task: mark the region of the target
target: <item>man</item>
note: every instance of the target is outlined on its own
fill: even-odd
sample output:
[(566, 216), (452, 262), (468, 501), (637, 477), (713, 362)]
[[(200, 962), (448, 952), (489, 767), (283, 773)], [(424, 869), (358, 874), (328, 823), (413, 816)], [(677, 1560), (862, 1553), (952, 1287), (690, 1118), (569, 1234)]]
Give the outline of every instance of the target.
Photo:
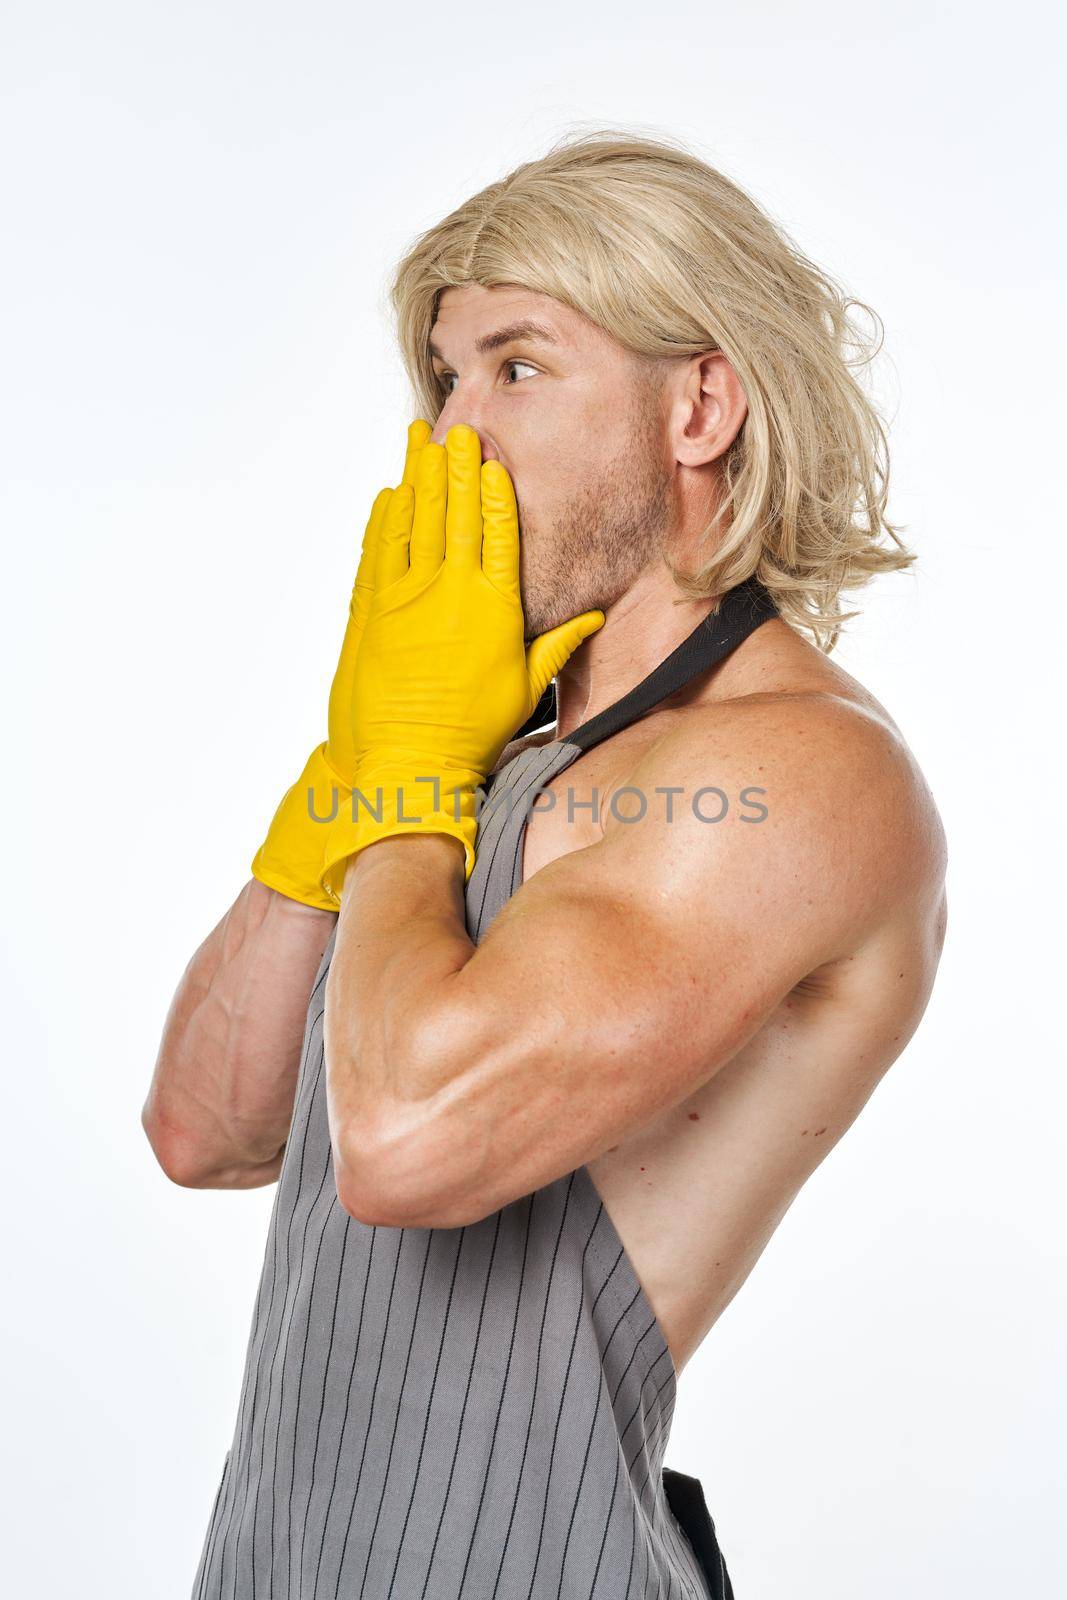
[(190, 962), (170, 1012), (143, 1121), (164, 1171), (188, 1186), (246, 1187), (279, 1179), (237, 1421), (196, 1574), (195, 1594), (389, 1597), (729, 1595), (733, 1590), (698, 1481), (663, 1466), (678, 1375), (748, 1274), (802, 1184), (855, 1118), (923, 1016), (945, 934), (945, 842), (933, 800), (895, 723), (873, 696), (826, 657), (838, 633), (840, 591), (914, 558), (885, 546), (878, 423), (844, 356), (848, 328), (839, 291), (723, 176), (668, 145), (593, 134), (519, 169), (424, 235), (399, 268), (394, 291), (402, 346), (420, 403), (400, 484), (374, 501), (329, 709), (329, 733), (281, 804), (238, 901)]

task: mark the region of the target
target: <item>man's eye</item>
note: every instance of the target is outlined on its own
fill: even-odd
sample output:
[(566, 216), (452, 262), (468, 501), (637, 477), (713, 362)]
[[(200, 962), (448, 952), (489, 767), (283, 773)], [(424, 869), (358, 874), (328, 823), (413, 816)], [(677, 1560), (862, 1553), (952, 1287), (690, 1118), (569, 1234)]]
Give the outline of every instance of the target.
[[(442, 372), (438, 374), (439, 381), (446, 394), (453, 392), (452, 387), (454, 381), (458, 381), (455, 372)], [(511, 360), (504, 363), (503, 371), (508, 372), (516, 368), (525, 368), (527, 372), (536, 374), (538, 370), (532, 364), (517, 360)]]

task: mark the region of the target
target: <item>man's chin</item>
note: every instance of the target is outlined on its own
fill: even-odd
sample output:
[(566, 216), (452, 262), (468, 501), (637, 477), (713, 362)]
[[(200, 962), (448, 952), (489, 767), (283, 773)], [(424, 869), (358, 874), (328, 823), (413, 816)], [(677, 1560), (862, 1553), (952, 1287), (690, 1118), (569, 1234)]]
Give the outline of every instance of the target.
[(605, 597), (592, 597), (580, 596), (562, 597), (551, 605), (533, 606), (528, 610), (524, 608), (524, 631), (527, 644), (553, 629), (590, 610), (601, 610), (606, 614), (611, 601)]
[(574, 613), (561, 613), (554, 609), (534, 611), (525, 614), (524, 642), (528, 646), (535, 640), (565, 621)]

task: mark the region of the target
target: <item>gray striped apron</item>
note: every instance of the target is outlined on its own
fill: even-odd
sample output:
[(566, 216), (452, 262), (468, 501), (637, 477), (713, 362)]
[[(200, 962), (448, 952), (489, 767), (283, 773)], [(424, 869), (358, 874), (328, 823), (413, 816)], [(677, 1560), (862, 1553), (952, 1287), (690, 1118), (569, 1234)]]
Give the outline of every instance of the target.
[[(323, 1041), (324, 992), (337, 929), (333, 929), (310, 996), (293, 1116), (269, 1227), (238, 1411), (194, 1581), (193, 1600), (662, 1600), (732, 1600), (732, 1591), (699, 1481), (663, 1466), (678, 1379), (663, 1332), (588, 1170), (584, 1166), (474, 1224), (456, 1228), (393, 1228), (363, 1224), (341, 1209), (335, 1187), (326, 1107)], [(586, 750), (631, 723), (726, 655), (775, 611), (766, 589), (750, 578), (629, 694), (562, 740), (523, 750), (489, 779), (479, 819), (476, 861), (466, 889), (467, 930), (475, 945), (521, 882), (525, 825), (541, 787)], [(552, 697), (547, 694), (522, 732), (552, 722)]]

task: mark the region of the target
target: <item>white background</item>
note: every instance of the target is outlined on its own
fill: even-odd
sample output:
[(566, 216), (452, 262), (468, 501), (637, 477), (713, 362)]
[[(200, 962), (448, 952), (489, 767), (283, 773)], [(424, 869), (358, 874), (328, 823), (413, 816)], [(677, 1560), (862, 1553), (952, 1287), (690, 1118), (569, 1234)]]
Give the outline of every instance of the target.
[(1061, 851), (1063, 432), (1062, 44), (1037, 5), (842, 4), (468, 7), (221, 4), (38, 4), (9, 9), (3, 29), (2, 354), (4, 779), (5, 1313), (5, 1587), (12, 1595), (186, 1600), (230, 1434), (273, 1188), (244, 1194), (179, 1191), (157, 1170), (138, 1123), (164, 1016), (185, 962), (237, 893), (279, 796), (324, 732), (325, 703), (366, 511), (378, 487), (396, 481), (409, 401), (383, 297), (390, 267), (418, 231), (568, 130), (600, 125), (678, 137), (750, 190), (812, 255), (879, 311), (887, 332), (877, 383), (893, 432), (892, 515), (920, 556), (919, 568), (868, 590), (836, 656), (888, 705), (927, 774), (950, 836), (950, 928), (936, 991), (916, 1037), (789, 1212), (756, 1270), (684, 1373), (667, 1464), (701, 1477), (740, 1600), (1050, 1596), (1063, 1585), (1063, 1206), (1052, 1175), (1064, 1156)]

